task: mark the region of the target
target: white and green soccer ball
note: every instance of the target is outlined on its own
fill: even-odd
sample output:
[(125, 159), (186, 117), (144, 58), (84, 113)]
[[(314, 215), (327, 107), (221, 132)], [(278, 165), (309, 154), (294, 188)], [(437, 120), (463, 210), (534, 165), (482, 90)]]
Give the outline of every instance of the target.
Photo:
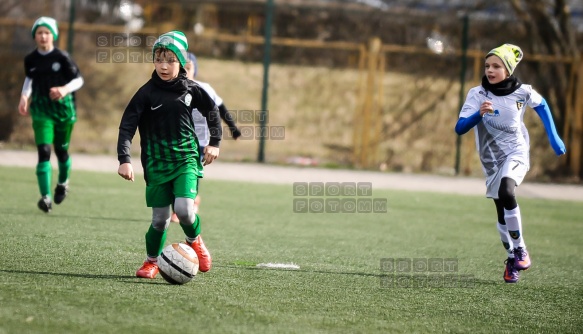
[(194, 250), (188, 245), (184, 243), (173, 243), (166, 246), (158, 258), (157, 262), (161, 276), (170, 284), (184, 284), (192, 280), (197, 274), (199, 267), (199, 260)]

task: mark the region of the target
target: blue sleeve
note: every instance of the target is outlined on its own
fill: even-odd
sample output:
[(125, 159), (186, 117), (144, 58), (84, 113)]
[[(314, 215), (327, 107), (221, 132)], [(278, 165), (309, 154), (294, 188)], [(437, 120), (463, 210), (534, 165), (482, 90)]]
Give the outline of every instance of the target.
[(566, 153), (566, 149), (563, 142), (557, 133), (554, 122), (553, 123), (552, 115), (548, 106), (545, 99), (543, 98), (540, 105), (534, 108), (534, 109), (541, 119), (545, 128), (548, 138), (553, 149), (557, 155), (561, 155)]
[(481, 116), (479, 111), (477, 111), (477, 112), (466, 118), (462, 117), (459, 118), (457, 124), (456, 122), (455, 131), (458, 135), (462, 135), (466, 133), (475, 126), (482, 120), (482, 116)]

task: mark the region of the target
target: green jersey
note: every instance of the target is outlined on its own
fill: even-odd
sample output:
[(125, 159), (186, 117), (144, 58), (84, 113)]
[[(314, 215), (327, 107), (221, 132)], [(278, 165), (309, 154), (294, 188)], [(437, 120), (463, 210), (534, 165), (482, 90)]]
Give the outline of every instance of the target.
[(66, 123), (73, 123), (76, 121), (75, 98), (75, 93), (68, 94), (63, 98), (57, 101), (51, 100), (49, 94), (50, 88), (64, 86), (76, 78), (80, 77), (79, 69), (70, 56), (65, 52), (55, 47), (52, 51), (44, 55), (35, 50), (24, 58), (25, 75), (32, 80), (32, 90), (31, 101), (29, 109), (33, 121), (50, 121)]
[(162, 81), (154, 71), (150, 80), (138, 90), (129, 103), (125, 110), (120, 123), (117, 147), (119, 163), (130, 162), (130, 147), (137, 128), (140, 134), (141, 161), (144, 169), (144, 177), (148, 185), (156, 185), (168, 182), (174, 179), (185, 170), (193, 168), (198, 177), (203, 177), (203, 169), (199, 158), (198, 145), (198, 140), (195, 134), (192, 113), (193, 108), (197, 109), (206, 117), (210, 132), (210, 140), (209, 145), (218, 147), (222, 136), (220, 124), (220, 118), (217, 107), (209, 95), (200, 87), (186, 78), (185, 71), (181, 68), (178, 78), (170, 81)]

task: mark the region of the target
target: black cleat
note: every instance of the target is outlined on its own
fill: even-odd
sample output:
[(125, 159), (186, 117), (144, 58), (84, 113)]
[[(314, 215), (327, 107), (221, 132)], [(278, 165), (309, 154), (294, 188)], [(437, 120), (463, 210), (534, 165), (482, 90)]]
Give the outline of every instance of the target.
[(66, 198), (68, 191), (68, 184), (58, 184), (55, 189), (55, 191), (54, 200), (55, 204), (59, 204)]
[(43, 211), (43, 212), (48, 213), (52, 210), (52, 203), (51, 199), (48, 196), (44, 196), (39, 200), (38, 204), (38, 208)]

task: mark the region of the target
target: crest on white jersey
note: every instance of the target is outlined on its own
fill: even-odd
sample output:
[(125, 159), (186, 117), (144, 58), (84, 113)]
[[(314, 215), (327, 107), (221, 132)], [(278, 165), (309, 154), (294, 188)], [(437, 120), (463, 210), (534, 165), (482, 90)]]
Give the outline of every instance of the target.
[(185, 97), (184, 102), (186, 106), (190, 106), (192, 99), (192, 97), (189, 92)]
[(61, 67), (60, 63), (56, 62), (55, 61), (52, 65), (52, 70), (55, 72), (59, 71)]
[(518, 100), (517, 99), (516, 104), (518, 111), (519, 111), (523, 108), (524, 102), (524, 100)]

